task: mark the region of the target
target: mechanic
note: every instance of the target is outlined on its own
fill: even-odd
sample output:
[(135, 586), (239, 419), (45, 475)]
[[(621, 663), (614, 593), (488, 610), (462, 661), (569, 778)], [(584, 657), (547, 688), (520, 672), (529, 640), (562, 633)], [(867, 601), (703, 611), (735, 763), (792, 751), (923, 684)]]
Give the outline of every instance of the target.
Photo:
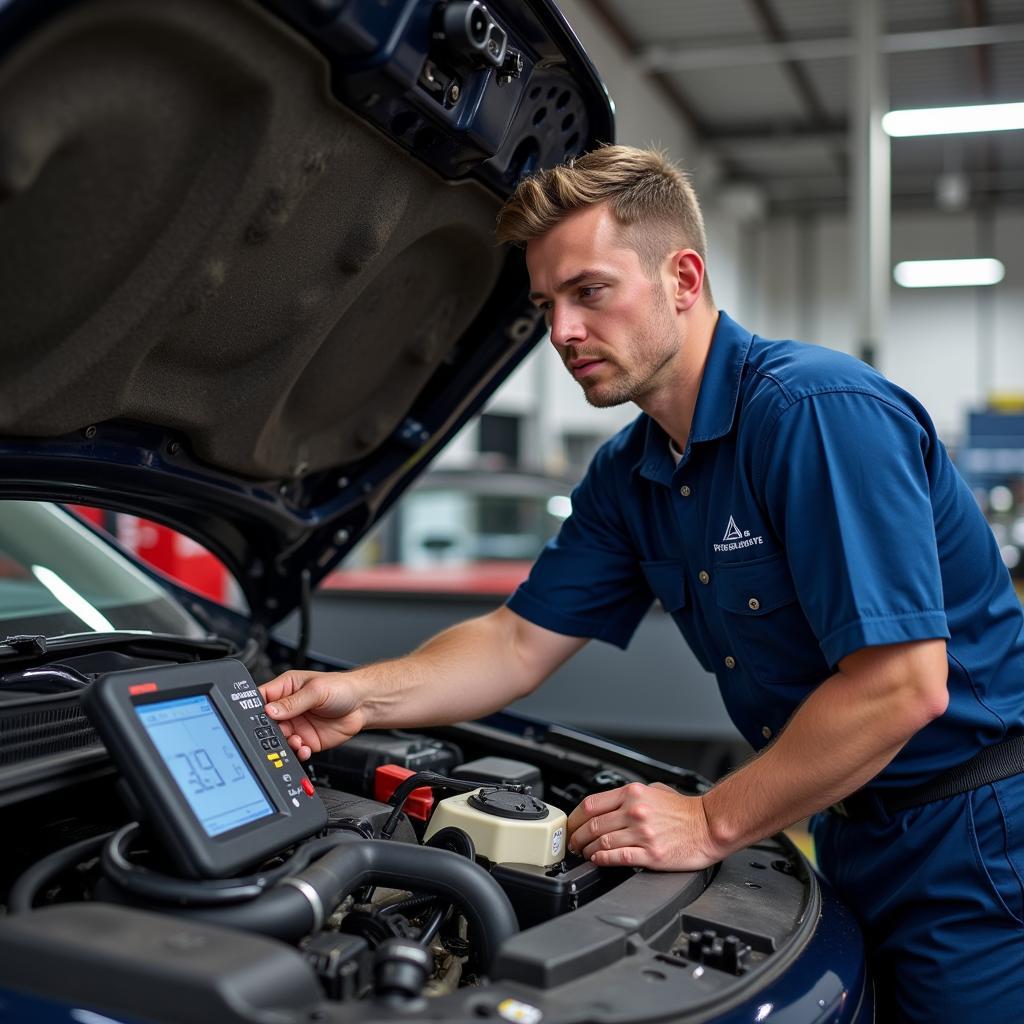
[(523, 182), (499, 215), (499, 240), (525, 245), (533, 300), (546, 316), (551, 342), (593, 406), (636, 403), (642, 414), (601, 447), (573, 496), (572, 513), (506, 607), (443, 632), (407, 657), (344, 673), (286, 672), (261, 689), (301, 759), (364, 729), (438, 724), (483, 716), (532, 691), (590, 638), (625, 647), (655, 595), (706, 668), (715, 673), (730, 715), (759, 754), (698, 798), (638, 783), (588, 797), (569, 817), (571, 846), (600, 865), (636, 865), (659, 870), (699, 870), (818, 811), (812, 823), (821, 868), (862, 922), (872, 956), (882, 1020), (953, 1021), (1024, 1018), (1024, 689), (1024, 619), (991, 531), (918, 401), (863, 363), (827, 348), (756, 337), (715, 308), (705, 269), (705, 235), (698, 201), (685, 175), (655, 152), (611, 145)]

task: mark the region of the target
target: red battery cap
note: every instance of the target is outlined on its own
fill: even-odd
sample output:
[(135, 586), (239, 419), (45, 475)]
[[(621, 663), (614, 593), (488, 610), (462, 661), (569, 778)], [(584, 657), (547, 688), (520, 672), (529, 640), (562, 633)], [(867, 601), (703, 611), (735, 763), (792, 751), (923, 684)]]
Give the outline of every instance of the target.
[[(387, 803), (400, 783), (416, 773), (412, 770), (395, 764), (388, 764), (376, 767), (374, 785), (374, 799), (383, 803)], [(434, 798), (432, 790), (428, 785), (414, 789), (403, 804), (403, 810), (408, 816), (426, 822), (429, 818), (434, 808)]]

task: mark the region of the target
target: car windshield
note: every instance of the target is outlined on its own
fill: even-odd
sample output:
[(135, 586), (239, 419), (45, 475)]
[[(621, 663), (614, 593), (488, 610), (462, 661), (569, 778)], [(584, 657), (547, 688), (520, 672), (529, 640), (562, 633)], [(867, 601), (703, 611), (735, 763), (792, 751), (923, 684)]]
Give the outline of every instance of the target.
[(50, 503), (4, 501), (0, 518), (0, 635), (35, 634), (49, 636), (122, 630), (140, 630), (196, 637), (206, 634), (196, 621), (151, 579), (68, 512)]

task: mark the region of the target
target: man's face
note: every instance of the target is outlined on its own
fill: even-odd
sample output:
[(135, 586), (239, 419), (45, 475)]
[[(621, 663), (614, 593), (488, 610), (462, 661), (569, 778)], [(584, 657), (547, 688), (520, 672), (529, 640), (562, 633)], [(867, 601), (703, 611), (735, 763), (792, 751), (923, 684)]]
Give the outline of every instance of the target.
[(570, 373), (581, 385), (589, 404), (603, 408), (631, 401), (639, 403), (669, 377), (670, 365), (680, 350), (680, 331), (668, 294), (666, 279), (650, 277), (607, 206), (599, 205), (574, 213), (544, 235), (528, 243), (526, 256), (531, 282), (531, 299), (544, 311), (553, 344)]

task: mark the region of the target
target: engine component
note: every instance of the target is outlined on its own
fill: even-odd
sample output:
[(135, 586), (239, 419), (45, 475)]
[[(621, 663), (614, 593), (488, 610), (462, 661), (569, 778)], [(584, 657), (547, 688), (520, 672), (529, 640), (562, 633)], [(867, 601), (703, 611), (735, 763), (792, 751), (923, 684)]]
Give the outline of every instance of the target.
[[(357, 832), (368, 838), (379, 838), (383, 826), (394, 810), (388, 804), (318, 785), (317, 792), (327, 809), (329, 829), (345, 829)], [(395, 842), (416, 843), (418, 839), (407, 815), (401, 814), (392, 837)]]
[(387, 764), (398, 765), (416, 772), (431, 771), (445, 774), (462, 761), (462, 753), (454, 744), (421, 736), (366, 731), (355, 736), (341, 745), (317, 755), (314, 762), (318, 775), (324, 776), (330, 786), (339, 790), (356, 793), (370, 793), (374, 791), (375, 770), (379, 767)]
[[(376, 769), (374, 781), (374, 797), (380, 801), (391, 801), (397, 789), (408, 779), (418, 773), (398, 765), (389, 764), (380, 766)], [(434, 809), (434, 793), (428, 785), (414, 789), (405, 796), (401, 806), (409, 817), (424, 822), (428, 821)], [(388, 829), (384, 828), (384, 834), (388, 835)]]
[(366, 940), (357, 935), (323, 932), (311, 937), (303, 943), (302, 950), (307, 960), (316, 972), (328, 998), (334, 1000), (344, 1000), (361, 998), (368, 992), (371, 984), (370, 975), (370, 953)]
[(490, 872), (512, 901), (521, 928), (527, 928), (578, 908), (613, 888), (634, 872), (630, 869), (600, 868), (587, 860), (570, 866), (564, 863), (551, 868), (521, 863), (503, 863), (494, 865)]
[(375, 949), (382, 944), (393, 939), (402, 939), (411, 937), (412, 930), (407, 918), (399, 912), (386, 913), (371, 907), (352, 909), (345, 916), (341, 924), (341, 931), (347, 934), (358, 936), (364, 940), (370, 949)]
[(690, 961), (722, 970), (737, 976), (743, 974), (747, 968), (746, 961), (751, 951), (751, 946), (735, 934), (720, 935), (715, 929), (706, 929), (702, 931), (694, 931), (687, 934), (687, 944), (685, 953), (679, 952)]
[(451, 772), (453, 778), (471, 780), (496, 785), (517, 784), (528, 788), (534, 796), (542, 798), (544, 794), (542, 776), (539, 768), (521, 761), (495, 756), (489, 756), (461, 764)]
[(338, 832), (334, 838), (337, 844), (316, 862), (249, 903), (216, 908), (202, 908), (179, 911), (185, 916), (247, 931), (255, 931), (294, 942), (322, 927), (326, 914), (349, 894), (364, 885), (382, 885), (433, 893), (455, 904), (469, 923), (471, 933), (476, 937), (480, 962), (487, 967), (503, 942), (519, 930), (514, 911), (505, 893), (483, 868), (450, 851), (377, 840), (368, 840)]
[(564, 813), (532, 796), (500, 789), (482, 788), (467, 794), (459, 794), (439, 802), (424, 837), (428, 840), (442, 828), (451, 826), (463, 829), (473, 840), (479, 854), (493, 862), (513, 862), (550, 866), (562, 860), (564, 848), (567, 819)]
[(377, 994), (385, 999), (411, 999), (419, 996), (434, 969), (434, 957), (424, 945), (404, 939), (396, 938), (381, 943), (377, 950), (374, 965), (374, 981)]

